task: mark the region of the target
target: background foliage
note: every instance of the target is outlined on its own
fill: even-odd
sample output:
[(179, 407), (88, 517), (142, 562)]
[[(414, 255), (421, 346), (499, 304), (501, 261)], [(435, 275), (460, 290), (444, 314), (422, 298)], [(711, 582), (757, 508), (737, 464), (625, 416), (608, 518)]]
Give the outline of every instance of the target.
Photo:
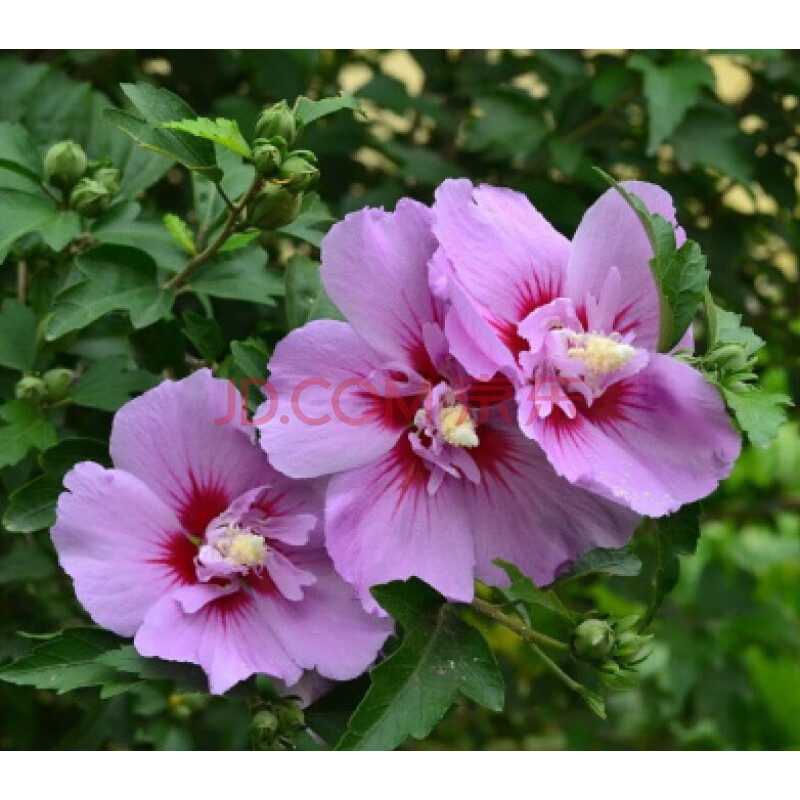
[[(287, 327), (303, 323), (321, 302), (308, 260), (330, 220), (365, 205), (391, 206), (404, 194), (430, 203), (433, 189), (446, 177), (463, 175), (520, 190), (567, 236), (605, 185), (590, 167), (597, 164), (618, 178), (641, 178), (662, 184), (674, 195), (683, 225), (708, 255), (713, 294), (769, 343), (760, 360), (770, 387), (800, 400), (800, 292), (798, 285), (800, 126), (800, 56), (791, 52), (551, 51), (67, 51), (0, 54), (0, 258), (6, 258), (0, 273), (0, 510), (0, 665), (27, 652), (32, 643), (17, 631), (38, 635), (86, 620), (57, 564), (46, 532), (61, 474), (78, 459), (102, 460), (112, 412), (131, 395), (203, 361), (221, 363), (223, 373), (242, 376), (263, 368), (269, 349)], [(661, 612), (640, 686), (610, 699), (608, 721), (597, 720), (578, 697), (564, 689), (516, 636), (501, 628), (488, 630), (507, 682), (506, 712), (495, 714), (462, 698), (420, 748), (788, 748), (800, 746), (800, 434), (794, 419), (767, 450), (749, 446), (730, 480), (707, 502), (698, 554), (683, 559), (680, 581)], [(206, 185), (161, 157), (137, 148), (100, 114), (105, 107), (127, 105), (119, 83), (145, 81), (178, 92), (201, 116), (234, 118), (248, 138), (261, 105), (302, 94), (317, 98), (345, 89), (362, 98), (366, 116), (338, 114), (310, 128), (302, 143), (319, 156), (321, 203), (308, 195), (301, 215), (281, 237), (270, 234), (216, 258), (215, 269), (196, 273), (192, 292), (178, 296), (171, 318), (160, 319), (143, 289), (150, 270), (179, 271), (187, 256), (161, 219), (172, 212), (201, 232), (219, 210)], [(136, 668), (130, 666), (131, 680), (114, 690), (86, 688), (61, 696), (46, 690), (0, 684), (0, 748), (238, 748), (247, 746), (252, 709), (238, 696), (215, 700), (156, 682), (137, 684)], [(134, 245), (148, 255), (129, 262), (126, 285), (115, 285), (97, 252), (84, 257), (78, 217), (54, 209), (29, 189), (49, 144), (73, 138), (94, 158), (109, 156), (125, 170), (119, 205), (93, 225), (92, 237), (111, 246)], [(645, 528), (633, 545), (644, 564), (641, 576), (588, 579), (568, 583), (564, 593), (574, 606), (621, 615), (643, 611), (653, 567), (652, 534)], [(59, 367), (79, 371), (68, 403), (42, 414), (14, 399), (20, 375)], [(252, 303), (251, 298), (285, 295), (288, 304)], [(96, 642), (79, 640), (70, 646), (91, 649)]]

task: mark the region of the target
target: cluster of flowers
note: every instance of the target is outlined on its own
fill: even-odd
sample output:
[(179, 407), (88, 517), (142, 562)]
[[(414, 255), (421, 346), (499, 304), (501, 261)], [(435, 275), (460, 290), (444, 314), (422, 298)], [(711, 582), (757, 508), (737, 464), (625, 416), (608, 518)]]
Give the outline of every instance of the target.
[[(324, 289), (349, 321), (317, 320), (293, 331), (278, 345), (270, 363), (270, 392), (257, 429), (227, 412), (232, 388), (203, 369), (179, 382), (166, 382), (123, 407), (115, 417), (110, 444), (115, 469), (82, 462), (67, 475), (52, 535), (63, 567), (73, 577), (78, 597), (97, 623), (133, 639), (140, 654), (200, 664), (209, 675), (211, 692), (222, 692), (253, 673), (265, 673), (291, 686), (310, 672), (332, 679), (353, 678), (371, 665), (392, 627), (368, 592), (371, 586), (415, 575), (454, 601), (471, 601), (475, 578), (497, 586), (505, 580), (494, 559), (510, 561), (542, 586), (593, 546), (618, 547), (627, 542), (640, 515), (661, 516), (708, 494), (730, 471), (741, 445), (717, 390), (689, 365), (657, 350), (660, 305), (649, 265), (651, 248), (639, 220), (621, 196), (611, 189), (589, 209), (570, 243), (518, 193), (455, 179), (440, 186), (432, 208), (404, 199), (392, 213), (371, 208), (351, 215), (332, 229), (321, 246)], [(668, 194), (654, 185), (633, 182), (624, 185), (651, 210), (675, 224), (678, 244), (684, 239)], [(277, 417), (268, 406), (277, 402), (298, 412)], [(678, 347), (692, 349), (690, 332)]]

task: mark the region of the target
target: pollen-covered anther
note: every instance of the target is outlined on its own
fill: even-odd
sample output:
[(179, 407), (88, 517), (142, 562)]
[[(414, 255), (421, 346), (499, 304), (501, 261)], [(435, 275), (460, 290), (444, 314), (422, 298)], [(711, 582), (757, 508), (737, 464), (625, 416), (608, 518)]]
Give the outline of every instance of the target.
[(474, 422), (467, 407), (460, 404), (445, 407), (440, 410), (440, 428), (442, 436), (449, 444), (462, 447), (477, 447), (479, 442)]
[(596, 334), (578, 334), (573, 340), (572, 345), (567, 352), (570, 357), (580, 359), (591, 373), (598, 374), (605, 374), (613, 372), (625, 366), (635, 355), (636, 351), (634, 347), (616, 340), (612, 337)]
[(233, 526), (228, 529), (225, 536), (216, 542), (216, 549), (226, 558), (239, 566), (253, 568), (262, 565), (266, 557), (267, 547), (263, 536)]

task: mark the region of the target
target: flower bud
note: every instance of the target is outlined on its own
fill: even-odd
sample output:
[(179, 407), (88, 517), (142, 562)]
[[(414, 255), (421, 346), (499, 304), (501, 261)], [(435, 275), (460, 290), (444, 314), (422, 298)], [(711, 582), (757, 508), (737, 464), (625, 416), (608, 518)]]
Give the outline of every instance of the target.
[(282, 227), (292, 221), (298, 214), (301, 203), (301, 195), (295, 194), (280, 186), (268, 182), (251, 202), (248, 207), (247, 213), (248, 223), (263, 230), (269, 230)]
[(604, 662), (614, 649), (615, 639), (613, 628), (607, 621), (599, 619), (588, 619), (579, 624), (573, 632), (570, 644), (573, 653), (578, 659), (593, 663), (599, 663)]
[(281, 137), (288, 147), (293, 143), (299, 133), (296, 117), (284, 99), (261, 112), (256, 124), (255, 131), (256, 138), (264, 138)]
[(49, 402), (56, 403), (66, 398), (69, 392), (73, 379), (74, 375), (73, 371), (65, 368), (57, 368), (46, 371), (42, 377), (46, 390), (46, 397)]
[(92, 178), (106, 188), (110, 195), (113, 196), (119, 192), (122, 176), (122, 172), (118, 169), (111, 167), (101, 167), (94, 171)]
[(38, 403), (44, 400), (47, 395), (47, 389), (44, 381), (40, 378), (33, 376), (25, 376), (17, 382), (15, 389), (15, 396), (17, 399), (33, 403)]
[(278, 707), (277, 712), (280, 725), (280, 730), (283, 735), (290, 735), (300, 730), (305, 727), (305, 720), (303, 710), (297, 702), (286, 698)]
[(731, 342), (715, 348), (709, 356), (709, 360), (727, 370), (734, 371), (742, 370), (748, 363), (747, 354), (744, 344), (736, 342)]
[(254, 142), (253, 149), (253, 161), (259, 174), (264, 177), (271, 177), (277, 173), (284, 156), (280, 146), (282, 140), (276, 137), (274, 140), (258, 139)]
[(73, 189), (70, 195), (70, 207), (76, 211), (82, 216), (92, 218), (99, 216), (107, 209), (111, 199), (111, 194), (105, 186), (96, 180), (83, 177)]
[(313, 154), (305, 152), (293, 152), (281, 164), (278, 175), (286, 189), (295, 193), (305, 191), (319, 176), (319, 171), (315, 165)]
[(85, 175), (88, 163), (87, 157), (82, 147), (73, 141), (63, 141), (54, 145), (47, 151), (44, 161), (44, 171), (45, 179), (50, 183), (62, 189), (67, 190), (75, 184)]

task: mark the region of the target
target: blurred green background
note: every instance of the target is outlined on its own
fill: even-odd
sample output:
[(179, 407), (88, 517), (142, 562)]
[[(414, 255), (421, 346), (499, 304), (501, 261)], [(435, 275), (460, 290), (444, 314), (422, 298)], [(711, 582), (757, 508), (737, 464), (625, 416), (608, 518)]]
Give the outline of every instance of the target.
[[(594, 164), (620, 178), (640, 178), (661, 184), (671, 192), (688, 235), (700, 242), (708, 256), (713, 294), (768, 342), (761, 364), (771, 388), (800, 400), (800, 287), (798, 283), (800, 128), (800, 55), (791, 51), (24, 51), (0, 53), (0, 120), (21, 120), (42, 147), (59, 139), (89, 137), (86, 101), (96, 91), (121, 105), (120, 82), (146, 80), (180, 93), (199, 114), (233, 116), (248, 133), (262, 104), (303, 94), (315, 97), (347, 89), (364, 99), (365, 119), (342, 114), (311, 130), (304, 144), (318, 154), (322, 173), (319, 191), (336, 216), (366, 205), (392, 206), (401, 195), (430, 202), (436, 185), (449, 176), (465, 176), (522, 191), (568, 237), (604, 185), (591, 169)], [(732, 477), (707, 502), (698, 555), (684, 560), (680, 582), (654, 625), (656, 636), (638, 689), (610, 697), (608, 722), (600, 721), (548, 674), (511, 633), (489, 632), (508, 682), (507, 709), (501, 716), (462, 703), (443, 720), (422, 748), (800, 748), (800, 431), (792, 413), (776, 442), (766, 450), (747, 448)], [(150, 686), (101, 702), (93, 689), (62, 696), (0, 684), (0, 749), (74, 747), (237, 748), (247, 746), (248, 709), (241, 700), (177, 696)], [(0, 664), (24, 649), (15, 631), (45, 632), (81, 618), (66, 580), (57, 573), (45, 533), (33, 543), (5, 533), (0, 539)], [(568, 589), (575, 607), (625, 614), (640, 611), (646, 598), (651, 535), (645, 528), (634, 544), (646, 565), (641, 578), (600, 580)], [(173, 168), (140, 199), (156, 220), (166, 211), (189, 213), (191, 192), (184, 173)], [(12, 468), (2, 472), (3, 498), (19, 481)]]

